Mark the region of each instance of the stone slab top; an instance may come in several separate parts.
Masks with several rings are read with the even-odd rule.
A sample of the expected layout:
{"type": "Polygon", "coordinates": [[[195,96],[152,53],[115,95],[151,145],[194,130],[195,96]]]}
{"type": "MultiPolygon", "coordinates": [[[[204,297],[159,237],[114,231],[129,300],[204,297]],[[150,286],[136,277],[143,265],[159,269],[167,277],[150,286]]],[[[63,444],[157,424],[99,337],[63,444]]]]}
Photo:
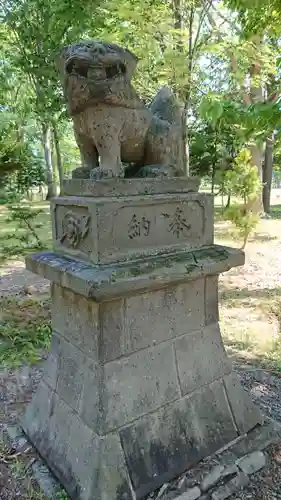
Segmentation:
{"type": "Polygon", "coordinates": [[[170,194],[198,192],[200,179],[196,177],[174,177],[172,178],[147,178],[125,179],[120,178],[106,179],[96,181],[89,179],[64,179],[61,191],[61,196],[105,197],[112,196],[117,197],[121,197],[139,195],[164,194],[168,193],[170,194]]]}
{"type": "Polygon", "coordinates": [[[94,265],[75,259],[59,255],[51,251],[37,253],[26,257],[26,267],[31,271],[61,286],[69,289],[76,293],[99,302],[111,300],[115,297],[133,295],[146,291],[150,291],[164,288],[168,285],[195,280],[208,275],[217,275],[230,269],[244,264],[245,256],[242,250],[216,245],[212,245],[197,250],[176,252],[159,256],[154,256],[138,261],[132,261],[120,264],[94,265]]]}

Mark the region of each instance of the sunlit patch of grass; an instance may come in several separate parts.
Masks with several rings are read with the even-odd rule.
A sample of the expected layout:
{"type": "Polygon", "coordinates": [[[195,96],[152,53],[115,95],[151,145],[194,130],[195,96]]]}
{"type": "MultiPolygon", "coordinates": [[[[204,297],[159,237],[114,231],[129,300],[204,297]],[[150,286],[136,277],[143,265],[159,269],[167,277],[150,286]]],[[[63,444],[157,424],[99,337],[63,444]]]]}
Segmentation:
{"type": "MultiPolygon", "coordinates": [[[[266,245],[272,242],[280,240],[281,221],[276,221],[269,219],[262,219],[259,223],[256,230],[251,233],[248,240],[248,244],[259,244],[266,245]]],[[[215,243],[222,244],[228,244],[229,246],[242,247],[242,241],[241,237],[236,229],[233,224],[229,221],[223,219],[221,212],[217,212],[215,218],[215,243]]]]}
{"type": "Polygon", "coordinates": [[[44,352],[49,347],[51,335],[50,316],[50,309],[49,300],[19,299],[14,298],[8,299],[3,298],[0,302],[0,364],[5,366],[12,367],[18,366],[22,363],[33,363],[39,360],[44,352]]]}
{"type": "Polygon", "coordinates": [[[236,307],[249,306],[257,308],[267,315],[276,317],[280,323],[281,321],[281,311],[280,307],[281,303],[281,285],[280,288],[265,288],[254,290],[243,288],[245,289],[221,289],[220,298],[224,305],[228,307],[236,307]]]}
{"type": "Polygon", "coordinates": [[[281,311],[280,307],[281,299],[281,289],[262,289],[258,290],[238,289],[226,289],[222,290],[220,298],[221,310],[221,327],[225,345],[231,355],[242,359],[281,372],[281,311]]]}

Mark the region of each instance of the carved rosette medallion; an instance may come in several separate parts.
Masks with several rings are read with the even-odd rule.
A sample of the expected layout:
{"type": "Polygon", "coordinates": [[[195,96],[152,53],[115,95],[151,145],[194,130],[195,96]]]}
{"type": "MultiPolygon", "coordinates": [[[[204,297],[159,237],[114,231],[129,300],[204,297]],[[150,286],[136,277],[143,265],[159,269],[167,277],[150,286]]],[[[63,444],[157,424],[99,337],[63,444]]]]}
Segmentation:
{"type": "Polygon", "coordinates": [[[60,239],[61,243],[73,248],[77,248],[79,244],[87,235],[89,230],[90,216],[82,216],[78,215],[71,211],[65,212],[62,222],[62,235],[60,239]]]}

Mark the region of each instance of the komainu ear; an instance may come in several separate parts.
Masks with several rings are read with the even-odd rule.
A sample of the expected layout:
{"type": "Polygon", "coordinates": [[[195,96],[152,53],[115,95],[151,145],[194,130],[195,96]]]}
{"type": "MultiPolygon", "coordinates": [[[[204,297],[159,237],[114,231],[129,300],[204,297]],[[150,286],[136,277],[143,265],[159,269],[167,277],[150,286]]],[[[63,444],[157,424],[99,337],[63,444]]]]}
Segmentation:
{"type": "Polygon", "coordinates": [[[54,59],[55,64],[60,74],[61,79],[64,76],[65,72],[65,61],[68,59],[69,55],[69,46],[65,46],[57,53],[54,59]]]}
{"type": "Polygon", "coordinates": [[[131,79],[135,70],[139,60],[137,56],[135,56],[132,52],[127,49],[125,49],[126,56],[126,60],[125,64],[127,68],[127,74],[129,78],[130,79],[131,79]]]}

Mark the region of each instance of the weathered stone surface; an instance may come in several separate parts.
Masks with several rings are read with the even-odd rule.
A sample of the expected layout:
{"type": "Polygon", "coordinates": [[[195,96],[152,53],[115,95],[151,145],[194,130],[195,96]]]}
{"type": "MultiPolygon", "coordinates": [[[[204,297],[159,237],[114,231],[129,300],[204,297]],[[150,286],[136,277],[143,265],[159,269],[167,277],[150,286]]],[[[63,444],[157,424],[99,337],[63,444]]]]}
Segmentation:
{"type": "Polygon", "coordinates": [[[150,195],[113,198],[87,198],[59,197],[52,200],[52,212],[54,249],[61,253],[98,264],[122,262],[157,253],[161,254],[177,250],[181,247],[192,249],[213,244],[213,227],[211,223],[213,216],[213,198],[203,193],[180,193],[154,196],[150,195]]]}
{"type": "Polygon", "coordinates": [[[127,471],[118,437],[113,435],[105,438],[99,438],[85,425],[75,412],[57,396],[53,394],[53,402],[49,404],[50,399],[48,387],[41,383],[40,395],[44,398],[45,421],[42,427],[42,414],[37,412],[44,406],[35,398],[24,419],[23,426],[28,436],[64,486],[71,498],[85,500],[106,500],[110,499],[123,500],[133,500],[127,471]],[[33,402],[40,403],[40,407],[35,407],[33,402]]]}
{"type": "Polygon", "coordinates": [[[214,492],[212,494],[212,500],[224,500],[230,497],[230,496],[238,491],[249,483],[249,479],[247,475],[246,475],[242,472],[240,472],[237,476],[232,479],[226,484],[220,487],[214,492]]]}
{"type": "Polygon", "coordinates": [[[146,495],[185,470],[193,464],[200,460],[202,450],[200,449],[197,432],[192,421],[188,400],[179,400],[173,403],[169,404],[155,412],[142,418],[119,431],[123,450],[134,490],[138,499],[146,495]]]}
{"type": "Polygon", "coordinates": [[[84,385],[84,380],[89,371],[94,371],[95,367],[95,363],[91,359],[86,357],[82,352],[66,341],[61,340],[61,354],[59,362],[59,371],[56,390],[60,397],[72,408],[77,412],[79,409],[81,396],[84,385]]]}
{"type": "Polygon", "coordinates": [[[151,258],[147,261],[141,260],[133,264],[131,262],[121,265],[100,267],[51,252],[42,252],[26,257],[26,265],[29,270],[42,276],[65,288],[83,296],[98,302],[110,300],[123,296],[132,295],[149,290],[157,290],[176,284],[195,280],[215,272],[219,274],[228,270],[232,267],[242,265],[244,261],[244,255],[241,250],[213,245],[207,248],[172,254],[168,256],[158,256],[151,258]]]}
{"type": "Polygon", "coordinates": [[[189,480],[191,479],[186,475],[183,475],[176,483],[176,487],[178,492],[180,493],[184,493],[187,489],[194,486],[194,484],[193,479],[189,480]]]}
{"type": "Polygon", "coordinates": [[[218,299],[218,276],[208,276],[205,280],[205,321],[206,325],[207,325],[219,322],[218,299]]]}
{"type": "Polygon", "coordinates": [[[121,426],[163,405],[180,397],[180,390],[178,382],[173,350],[171,345],[164,344],[148,350],[143,350],[126,358],[111,362],[105,365],[103,379],[104,389],[102,395],[102,405],[104,412],[104,424],[106,432],[110,430],[121,426]]]}
{"type": "Polygon", "coordinates": [[[152,346],[173,338],[186,332],[196,330],[204,325],[204,279],[167,288],[151,293],[147,293],[105,303],[100,306],[101,329],[100,352],[101,359],[106,362],[146,347],[152,346]]]}
{"type": "Polygon", "coordinates": [[[43,437],[46,430],[48,428],[49,418],[51,410],[54,406],[55,398],[55,394],[53,390],[47,385],[42,381],[41,381],[34,396],[33,395],[32,404],[28,405],[27,409],[22,419],[21,424],[23,429],[29,437],[32,437],[32,441],[36,447],[41,448],[43,437]]]}
{"type": "Polygon", "coordinates": [[[81,295],[74,293],[66,288],[53,284],[51,293],[52,301],[52,322],[53,330],[66,338],[69,342],[97,362],[98,354],[99,320],[99,314],[98,305],[93,301],[89,301],[81,295]]]}
{"type": "Polygon", "coordinates": [[[28,447],[28,443],[27,439],[22,430],[18,426],[14,425],[4,425],[4,433],[2,433],[1,437],[6,444],[6,439],[5,439],[7,436],[8,443],[7,443],[10,448],[12,448],[18,452],[20,451],[21,453],[28,447]]]}
{"type": "MultiPolygon", "coordinates": [[[[35,395],[22,421],[23,428],[27,435],[38,450],[40,454],[71,495],[75,498],[86,500],[86,496],[81,494],[80,479],[72,474],[72,464],[68,463],[67,456],[71,433],[72,420],[74,416],[74,412],[49,388],[42,381],[39,386],[39,390],[35,395]]],[[[83,485],[83,488],[87,485],[83,485]]]]}
{"type": "Polygon", "coordinates": [[[183,177],[181,178],[169,178],[171,179],[160,178],[124,179],[120,178],[114,179],[107,179],[95,181],[88,179],[64,179],[61,192],[61,196],[103,197],[115,197],[134,196],[158,194],[168,194],[183,193],[198,192],[200,179],[196,177],[183,177]]]}
{"type": "Polygon", "coordinates": [[[207,456],[237,436],[221,382],[216,382],[200,391],[168,405],[156,412],[143,417],[132,424],[123,428],[119,431],[132,483],[137,493],[137,497],[143,496],[198,462],[203,456],[207,456]]]}
{"type": "Polygon", "coordinates": [[[31,467],[33,475],[36,481],[43,493],[46,500],[50,500],[54,499],[57,495],[58,489],[58,484],[53,475],[51,475],[49,470],[47,466],[40,460],[36,460],[31,467]]]}
{"type": "MultiPolygon", "coordinates": [[[[227,448],[218,454],[220,462],[220,463],[226,467],[232,467],[233,463],[235,463],[238,457],[237,456],[232,450],[233,450],[233,446],[235,446],[235,440],[233,444],[229,443],[230,445],[231,446],[227,446],[227,448]]],[[[240,435],[238,439],[240,442],[240,438],[243,439],[240,435]]]]}
{"type": "Polygon", "coordinates": [[[132,493],[132,488],[129,477],[127,465],[126,465],[119,437],[113,434],[105,437],[101,442],[101,446],[99,476],[98,491],[97,488],[89,499],[90,500],[94,499],[97,500],[134,500],[134,497],[132,493]]]}
{"type": "Polygon", "coordinates": [[[221,464],[217,466],[213,467],[209,473],[205,476],[201,482],[200,487],[203,492],[207,491],[218,483],[220,479],[225,468],[221,464]]]}
{"type": "Polygon", "coordinates": [[[130,334],[130,338],[132,349],[135,350],[154,345],[182,334],[196,330],[204,325],[204,280],[200,279],[195,281],[163,289],[152,293],[148,293],[129,298],[125,300],[125,328],[130,334]]]}
{"type": "Polygon", "coordinates": [[[233,419],[223,387],[222,381],[218,380],[199,390],[190,396],[189,400],[191,404],[194,423],[200,431],[198,437],[202,446],[207,451],[206,456],[211,454],[237,437],[237,433],[233,419]]]}
{"type": "Polygon", "coordinates": [[[83,422],[91,428],[95,433],[100,434],[103,426],[103,415],[101,407],[101,394],[103,390],[103,375],[102,368],[97,364],[86,363],[84,364],[83,385],[79,399],[79,414],[83,422]]]}
{"type": "Polygon", "coordinates": [[[224,382],[226,389],[229,401],[235,420],[237,426],[241,434],[247,433],[251,429],[258,424],[262,424],[264,420],[260,410],[253,402],[249,395],[242,387],[236,375],[232,373],[224,378],[224,382]]]}
{"type": "Polygon", "coordinates": [[[181,495],[176,498],[176,500],[196,500],[200,497],[201,493],[200,489],[197,486],[189,489],[181,495]]]}
{"type": "Polygon", "coordinates": [[[99,166],[97,178],[105,176],[120,176],[122,171],[122,162],[140,165],[158,165],[162,167],[160,172],[170,175],[178,175],[183,172],[182,123],[180,107],[169,88],[165,87],[161,88],[150,106],[147,109],[132,87],[131,79],[138,60],[131,52],[115,44],[95,41],[88,41],[63,48],[57,60],[58,67],[61,73],[68,109],[73,118],[75,137],[80,150],[83,167],[91,170],[99,166]]]}
{"type": "Polygon", "coordinates": [[[237,464],[242,471],[246,474],[249,475],[253,474],[263,468],[266,464],[266,458],[263,452],[259,451],[256,451],[243,457],[237,461],[237,464]]]}
{"type": "Polygon", "coordinates": [[[233,464],[232,465],[226,466],[222,472],[221,475],[222,478],[228,478],[229,476],[236,475],[239,471],[237,465],[233,464]]]}
{"type": "Polygon", "coordinates": [[[66,462],[70,469],[72,478],[75,482],[79,497],[84,500],[91,498],[92,492],[98,484],[99,458],[100,460],[99,454],[100,442],[97,436],[85,425],[83,423],[76,414],[73,414],[71,421],[70,432],[71,439],[67,440],[69,441],[66,457],[66,462]]]}
{"type": "Polygon", "coordinates": [[[197,388],[221,377],[225,374],[231,372],[231,366],[228,360],[222,343],[221,336],[218,324],[210,325],[199,331],[180,337],[175,342],[175,349],[181,387],[183,395],[191,392],[197,388]]]}
{"type": "Polygon", "coordinates": [[[59,362],[61,350],[60,345],[61,340],[57,334],[53,333],[51,343],[51,349],[47,359],[44,365],[43,378],[46,383],[54,390],[56,390],[58,373],[59,371],[59,362]]]}
{"type": "Polygon", "coordinates": [[[131,343],[131,335],[129,330],[125,326],[125,299],[120,299],[108,302],[105,302],[100,305],[100,329],[101,331],[99,353],[102,361],[107,362],[118,358],[131,352],[132,352],[131,343]]]}
{"type": "Polygon", "coordinates": [[[233,452],[237,457],[241,457],[254,451],[259,450],[263,450],[269,446],[278,443],[281,439],[281,425],[275,421],[268,418],[266,418],[264,423],[262,426],[258,426],[249,432],[245,438],[231,448],[233,452]]]}

